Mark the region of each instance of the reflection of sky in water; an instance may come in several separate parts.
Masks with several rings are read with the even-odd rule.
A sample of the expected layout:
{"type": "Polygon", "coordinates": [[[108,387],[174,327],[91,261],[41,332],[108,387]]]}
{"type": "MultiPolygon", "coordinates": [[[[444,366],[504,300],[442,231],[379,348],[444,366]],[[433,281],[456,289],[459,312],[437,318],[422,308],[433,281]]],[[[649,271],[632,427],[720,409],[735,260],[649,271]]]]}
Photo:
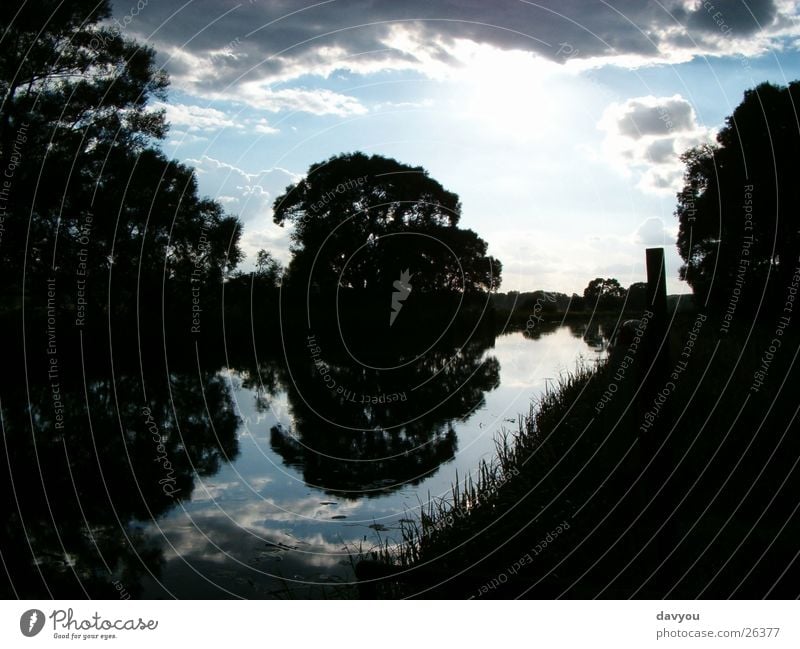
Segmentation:
{"type": "Polygon", "coordinates": [[[347,548],[367,550],[381,541],[399,542],[401,519],[416,519],[420,501],[448,495],[457,471],[460,478],[475,470],[481,458],[490,459],[494,453],[494,436],[503,429],[514,429],[520,413],[527,412],[533,398],[545,390],[546,381],[574,368],[580,356],[590,362],[600,353],[567,327],[560,327],[534,340],[517,333],[502,336],[484,353],[500,362],[500,387],[485,394],[485,405],[462,422],[452,422],[458,437],[457,456],[415,486],[407,485],[383,496],[353,500],[336,497],[305,484],[301,472],[285,465],[283,459],[270,447],[270,428],[278,423],[290,430],[292,422],[286,392],[269,399],[270,409],[258,411],[254,392],[243,387],[235,370],[227,373],[242,423],[238,431],[240,450],[238,458],[211,477],[197,477],[192,497],[144,530],[163,548],[165,561],[158,586],[155,582],[145,585],[144,597],[176,596],[180,598],[225,597],[339,597],[353,594],[340,586],[353,580],[347,548]]]}

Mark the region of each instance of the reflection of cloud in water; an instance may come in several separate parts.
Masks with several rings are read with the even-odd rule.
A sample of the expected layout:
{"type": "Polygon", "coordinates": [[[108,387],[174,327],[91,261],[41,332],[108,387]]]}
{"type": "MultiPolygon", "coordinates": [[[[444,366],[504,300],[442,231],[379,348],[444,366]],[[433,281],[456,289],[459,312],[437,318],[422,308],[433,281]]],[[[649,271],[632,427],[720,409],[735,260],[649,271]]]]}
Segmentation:
{"type": "Polygon", "coordinates": [[[536,345],[540,339],[533,340],[525,338],[520,334],[512,334],[499,337],[492,352],[500,362],[502,369],[502,379],[501,388],[530,389],[528,396],[533,397],[533,390],[543,388],[545,379],[557,378],[561,372],[573,371],[579,354],[587,352],[587,342],[565,326],[543,332],[543,339],[546,335],[546,345],[536,345]],[[533,345],[538,353],[530,354],[533,345]]]}
{"type": "MultiPolygon", "coordinates": [[[[272,597],[285,595],[288,586],[295,594],[309,588],[308,596],[320,596],[318,584],[344,584],[354,581],[348,551],[342,539],[330,538],[318,528],[321,521],[315,521],[305,532],[286,523],[296,523],[298,514],[311,519],[324,512],[345,512],[348,516],[360,507],[356,504],[343,503],[336,507],[321,505],[319,497],[314,496],[282,503],[287,513],[274,503],[244,503],[225,507],[225,514],[212,510],[188,516],[182,512],[161,523],[161,530],[175,549],[166,551],[162,573],[165,581],[179,590],[171,592],[179,597],[225,597],[227,591],[247,597],[272,597]]],[[[152,581],[146,585],[145,596],[158,597],[166,594],[152,581]]],[[[347,530],[340,524],[331,523],[331,530],[347,530]]],[[[351,538],[350,552],[355,549],[355,539],[351,538]]],[[[359,529],[359,539],[364,536],[359,529]]]]}
{"type": "Polygon", "coordinates": [[[231,531],[236,529],[237,539],[254,536],[258,540],[273,540],[287,534],[304,543],[311,544],[314,538],[354,538],[373,521],[371,517],[361,518],[358,513],[362,505],[356,501],[327,502],[319,493],[303,498],[286,498],[279,503],[270,498],[254,502],[234,501],[221,497],[217,502],[218,507],[210,509],[205,506],[197,511],[177,511],[159,522],[160,531],[153,525],[149,525],[144,529],[152,536],[166,535],[181,554],[215,543],[221,545],[231,531]],[[344,520],[333,520],[332,516],[346,516],[344,520]],[[197,533],[198,529],[207,535],[208,539],[197,533]],[[225,533],[220,537],[220,528],[225,533]]]}
{"type": "Polygon", "coordinates": [[[284,390],[277,390],[273,393],[266,395],[268,407],[262,409],[258,404],[263,404],[265,395],[259,393],[258,389],[258,376],[250,377],[248,373],[231,368],[224,368],[220,373],[231,386],[237,415],[241,418],[242,424],[239,435],[250,435],[257,439],[268,440],[269,427],[276,422],[287,424],[292,420],[287,395],[284,390]],[[251,381],[256,381],[256,386],[250,385],[251,381]]]}
{"type": "Polygon", "coordinates": [[[210,480],[198,480],[191,504],[202,502],[239,499],[243,497],[252,498],[254,492],[259,495],[266,487],[273,482],[275,478],[270,476],[264,476],[255,478],[247,478],[246,484],[240,481],[231,481],[220,483],[210,480]]]}

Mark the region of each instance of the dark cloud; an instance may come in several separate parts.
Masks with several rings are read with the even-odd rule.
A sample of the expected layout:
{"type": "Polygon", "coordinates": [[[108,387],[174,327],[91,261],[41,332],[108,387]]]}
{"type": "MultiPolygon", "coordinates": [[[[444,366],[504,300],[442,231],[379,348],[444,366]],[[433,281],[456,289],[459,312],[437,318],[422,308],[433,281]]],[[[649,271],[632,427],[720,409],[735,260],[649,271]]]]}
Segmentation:
{"type": "Polygon", "coordinates": [[[762,28],[770,26],[777,17],[777,9],[773,0],[707,0],[703,0],[695,11],[686,13],[684,22],[689,28],[690,32],[696,30],[742,36],[751,34],[762,28]]]}
{"type": "MultiPolygon", "coordinates": [[[[445,39],[466,38],[499,46],[531,49],[556,56],[557,42],[570,41],[586,55],[610,52],[609,46],[623,45],[625,51],[652,51],[647,38],[610,8],[598,2],[589,4],[584,0],[544,0],[539,7],[517,0],[490,2],[483,0],[403,0],[396,0],[270,1],[195,0],[172,16],[184,2],[174,0],[150,3],[135,19],[135,28],[142,33],[157,29],[156,40],[179,44],[192,39],[187,47],[193,50],[206,50],[225,47],[237,38],[257,44],[262,53],[293,57],[310,48],[340,46],[352,52],[378,50],[392,24],[412,24],[429,38],[441,37],[445,39]]],[[[618,3],[616,9],[636,22],[647,16],[648,23],[654,11],[638,0],[626,0],[618,3]]],[[[115,15],[125,15],[128,0],[115,2],[115,15]]]]}
{"type": "MultiPolygon", "coordinates": [[[[428,57],[445,62],[450,55],[447,48],[457,39],[468,39],[506,49],[525,49],[554,60],[612,55],[658,56],[696,42],[697,34],[720,32],[714,14],[720,10],[737,35],[750,34],[757,28],[756,20],[765,26],[778,22],[775,6],[768,0],[716,0],[717,8],[711,12],[702,5],[691,13],[677,0],[659,3],[636,0],[618,0],[612,5],[591,0],[541,0],[536,4],[522,0],[333,0],[326,2],[311,0],[194,0],[182,8],[184,0],[151,0],[129,25],[128,32],[149,39],[165,55],[183,52],[186,56],[173,56],[168,66],[173,76],[198,88],[221,89],[241,76],[269,80],[299,76],[303,70],[318,72],[343,57],[354,57],[351,61],[382,63],[413,62],[416,54],[403,49],[387,50],[387,36],[400,26],[410,29],[428,57]],[[689,34],[676,32],[675,17],[689,27],[689,34]]],[[[116,0],[113,14],[119,18],[129,13],[135,0],[116,0]]]]}
{"type": "Polygon", "coordinates": [[[676,132],[689,131],[695,127],[694,114],[690,105],[684,98],[675,98],[663,100],[657,105],[634,100],[628,102],[623,113],[618,122],[618,129],[620,134],[635,139],[645,136],[652,136],[669,135],[676,132]]]}
{"type": "Polygon", "coordinates": [[[673,138],[664,138],[656,140],[649,145],[645,152],[646,157],[655,164],[663,164],[673,162],[677,159],[673,138]]]}

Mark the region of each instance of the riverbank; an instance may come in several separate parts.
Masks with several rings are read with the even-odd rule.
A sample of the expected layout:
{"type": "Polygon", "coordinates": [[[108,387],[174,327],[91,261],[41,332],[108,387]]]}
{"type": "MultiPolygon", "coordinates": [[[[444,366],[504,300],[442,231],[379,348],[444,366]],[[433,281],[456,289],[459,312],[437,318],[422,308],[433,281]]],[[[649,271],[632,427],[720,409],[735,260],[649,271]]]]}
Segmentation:
{"type": "Polygon", "coordinates": [[[669,363],[660,377],[638,348],[617,349],[605,364],[563,376],[559,384],[520,418],[517,430],[500,432],[497,458],[454,486],[449,498],[431,504],[403,533],[403,544],[385,548],[380,558],[394,568],[379,580],[379,595],[390,597],[672,598],[789,596],[798,576],[795,555],[798,438],[793,433],[798,406],[787,390],[798,377],[795,360],[800,344],[796,330],[785,328],[776,347],[773,322],[768,318],[751,329],[724,333],[704,314],[677,314],[671,325],[669,363]]]}

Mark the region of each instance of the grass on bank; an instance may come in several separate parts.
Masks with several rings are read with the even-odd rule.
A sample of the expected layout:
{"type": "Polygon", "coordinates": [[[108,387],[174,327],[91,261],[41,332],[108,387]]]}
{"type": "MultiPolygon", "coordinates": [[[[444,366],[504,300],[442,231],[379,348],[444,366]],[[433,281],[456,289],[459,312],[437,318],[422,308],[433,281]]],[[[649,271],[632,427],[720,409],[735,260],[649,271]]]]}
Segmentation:
{"type": "Polygon", "coordinates": [[[402,544],[383,544],[372,557],[392,568],[376,579],[378,597],[675,597],[780,596],[797,577],[796,552],[798,470],[797,400],[791,386],[797,379],[798,336],[794,328],[785,334],[781,351],[771,362],[765,383],[757,392],[751,389],[774,333],[771,318],[752,328],[721,334],[714,322],[704,322],[687,359],[683,355],[696,315],[686,314],[674,320],[670,335],[671,371],[681,359],[687,362],[675,380],[668,375],[658,381],[674,385],[656,411],[655,423],[644,434],[639,427],[657,404],[641,390],[648,365],[640,358],[620,376],[620,353],[596,368],[581,367],[567,375],[520,418],[517,430],[497,437],[497,457],[454,485],[449,498],[429,502],[416,523],[404,526],[402,544]],[[600,411],[596,407],[613,382],[613,396],[600,411]]]}

